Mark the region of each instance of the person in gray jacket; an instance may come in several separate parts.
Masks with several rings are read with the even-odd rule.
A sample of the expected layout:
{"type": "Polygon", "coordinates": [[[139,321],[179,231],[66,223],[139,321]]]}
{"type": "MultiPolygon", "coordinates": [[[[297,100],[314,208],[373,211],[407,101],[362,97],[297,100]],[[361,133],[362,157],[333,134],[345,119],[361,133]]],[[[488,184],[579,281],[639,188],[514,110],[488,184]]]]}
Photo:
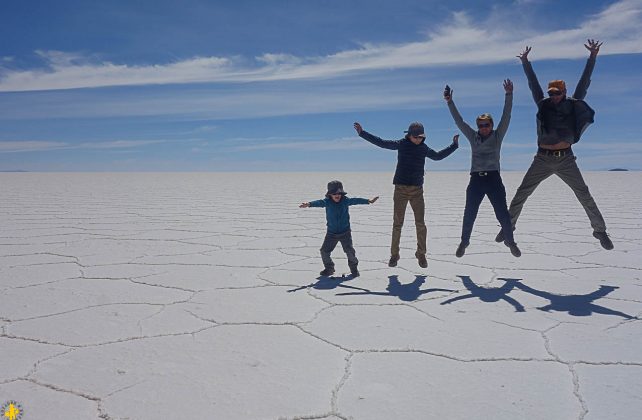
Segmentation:
{"type": "MultiPolygon", "coordinates": [[[[527,47],[518,57],[521,61],[534,100],[538,108],[537,117],[537,134],[538,150],[531,165],[516,192],[509,209],[513,229],[526,201],[541,182],[554,174],[560,177],[573,191],[586,213],[593,229],[593,236],[599,240],[602,247],[608,250],[613,249],[613,244],[606,232],[606,224],[586,184],[576,163],[576,157],[573,153],[571,146],[579,141],[583,132],[593,121],[594,112],[584,101],[601,44],[598,40],[589,39],[584,45],[590,54],[579,82],[572,97],[567,97],[566,85],[563,80],[553,80],[548,83],[548,98],[545,97],[528,57],[531,47],[527,47]]],[[[508,230],[504,226],[495,239],[499,243],[506,238],[508,230]]]]}
{"type": "Polygon", "coordinates": [[[484,197],[488,197],[493,207],[497,219],[507,234],[504,242],[510,249],[513,256],[517,257],[521,256],[521,252],[514,240],[506,199],[506,191],[500,175],[500,154],[502,142],[508,128],[511,115],[513,96],[513,83],[507,78],[503,83],[505,94],[504,109],[499,123],[495,131],[492,115],[486,113],[479,115],[476,119],[477,130],[470,127],[463,119],[456,107],[452,97],[453,92],[447,84],[443,94],[453,119],[459,129],[469,141],[471,146],[471,164],[470,179],[466,192],[466,201],[462,226],[461,241],[456,251],[456,257],[462,257],[469,244],[474,223],[481,203],[484,197]]]}

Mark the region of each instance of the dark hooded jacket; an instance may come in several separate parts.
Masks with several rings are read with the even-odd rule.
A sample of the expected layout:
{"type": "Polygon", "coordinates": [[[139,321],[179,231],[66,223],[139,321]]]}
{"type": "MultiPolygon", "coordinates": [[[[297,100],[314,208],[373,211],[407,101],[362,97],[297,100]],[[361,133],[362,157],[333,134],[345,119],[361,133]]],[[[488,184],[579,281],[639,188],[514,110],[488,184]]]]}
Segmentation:
{"type": "Polygon", "coordinates": [[[581,136],[588,126],[594,122],[594,110],[583,100],[590,84],[590,79],[595,63],[595,57],[589,57],[580,80],[572,97],[566,97],[558,104],[554,104],[550,97],[546,99],[530,62],[526,61],[522,63],[533,98],[539,109],[536,116],[537,124],[538,145],[551,145],[563,141],[573,144],[579,141],[581,136]]]}
{"type": "Polygon", "coordinates": [[[363,130],[360,135],[360,137],[379,147],[392,150],[397,150],[397,164],[393,181],[394,185],[402,185],[423,186],[424,180],[424,175],[425,157],[429,158],[433,160],[441,160],[453,153],[459,146],[454,142],[449,146],[440,151],[436,151],[427,146],[423,140],[418,146],[406,137],[399,140],[384,140],[363,130]]]}

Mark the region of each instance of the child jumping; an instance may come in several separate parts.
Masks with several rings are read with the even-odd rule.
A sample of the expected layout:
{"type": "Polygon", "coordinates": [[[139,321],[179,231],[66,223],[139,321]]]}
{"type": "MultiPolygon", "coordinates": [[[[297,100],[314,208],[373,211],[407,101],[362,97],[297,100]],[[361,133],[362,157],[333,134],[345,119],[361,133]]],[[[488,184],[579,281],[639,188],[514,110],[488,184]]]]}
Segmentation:
{"type": "Polygon", "coordinates": [[[305,202],[299,205],[300,208],[317,207],[324,207],[326,212],[327,230],[322,246],[320,250],[322,261],[324,265],[324,270],[320,272],[320,276],[330,276],[335,272],[334,263],[331,258],[331,253],[335,248],[337,243],[341,242],[342,247],[347,256],[348,262],[352,277],[358,277],[360,274],[358,270],[358,260],[353,246],[350,225],[349,206],[361,204],[372,204],[379,198],[378,196],[371,199],[361,198],[348,198],[340,181],[330,181],[327,186],[326,198],[309,202],[305,202]]]}

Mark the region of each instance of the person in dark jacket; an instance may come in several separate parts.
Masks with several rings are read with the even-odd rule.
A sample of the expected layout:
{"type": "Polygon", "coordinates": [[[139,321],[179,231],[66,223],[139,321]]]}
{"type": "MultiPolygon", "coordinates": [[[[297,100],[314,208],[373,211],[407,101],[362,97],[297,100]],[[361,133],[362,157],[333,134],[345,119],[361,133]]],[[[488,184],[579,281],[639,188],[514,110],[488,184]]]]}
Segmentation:
{"type": "Polygon", "coordinates": [[[414,214],[417,236],[417,249],[415,255],[418,261],[419,267],[427,268],[426,251],[426,242],[427,230],[424,219],[425,211],[425,205],[423,193],[425,159],[440,160],[448,156],[458,148],[458,141],[459,135],[455,135],[451,145],[438,152],[432,149],[425,144],[424,126],[418,122],[411,123],[404,138],[397,140],[384,140],[365,131],[359,122],[355,122],[354,127],[360,137],[379,147],[392,150],[397,150],[397,164],[393,182],[395,186],[393,200],[394,206],[393,225],[391,247],[391,255],[388,265],[395,268],[400,257],[400,238],[407,206],[409,202],[414,214]]]}
{"type": "MultiPolygon", "coordinates": [[[[572,97],[567,97],[566,83],[562,80],[553,80],[548,83],[548,98],[544,98],[543,92],[528,57],[531,47],[527,47],[519,56],[534,100],[538,109],[536,117],[538,150],[530,167],[526,173],[511,202],[509,210],[513,230],[526,201],[541,182],[554,174],[560,177],[572,190],[587,214],[593,229],[593,236],[600,241],[601,246],[608,250],[613,249],[613,244],[606,232],[606,225],[603,217],[585,182],[577,165],[571,146],[579,141],[583,132],[593,121],[594,112],[584,101],[601,44],[598,40],[589,39],[585,47],[591,53],[572,97]]],[[[502,227],[496,238],[497,243],[505,240],[506,233],[502,227]]]]}
{"type": "Polygon", "coordinates": [[[347,256],[348,262],[352,277],[358,277],[360,274],[358,270],[358,260],[353,246],[350,225],[349,206],[361,204],[372,204],[378,200],[378,196],[371,199],[361,198],[348,198],[341,182],[336,180],[328,183],[326,197],[322,200],[300,203],[299,208],[318,207],[325,208],[327,225],[327,231],[320,252],[324,266],[324,270],[319,273],[323,276],[329,276],[335,273],[335,265],[331,258],[331,253],[339,241],[347,256]]]}

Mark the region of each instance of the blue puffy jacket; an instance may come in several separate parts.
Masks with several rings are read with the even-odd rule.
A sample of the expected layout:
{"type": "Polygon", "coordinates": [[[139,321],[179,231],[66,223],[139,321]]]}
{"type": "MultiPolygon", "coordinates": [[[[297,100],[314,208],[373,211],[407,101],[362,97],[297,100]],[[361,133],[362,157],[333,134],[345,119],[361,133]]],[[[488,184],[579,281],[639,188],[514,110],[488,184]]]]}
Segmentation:
{"type": "Polygon", "coordinates": [[[326,212],[327,228],[328,233],[339,234],[350,230],[350,226],[349,205],[370,204],[367,198],[348,198],[347,196],[343,196],[339,202],[334,202],[331,198],[327,198],[310,202],[310,207],[324,207],[326,212]]]}

